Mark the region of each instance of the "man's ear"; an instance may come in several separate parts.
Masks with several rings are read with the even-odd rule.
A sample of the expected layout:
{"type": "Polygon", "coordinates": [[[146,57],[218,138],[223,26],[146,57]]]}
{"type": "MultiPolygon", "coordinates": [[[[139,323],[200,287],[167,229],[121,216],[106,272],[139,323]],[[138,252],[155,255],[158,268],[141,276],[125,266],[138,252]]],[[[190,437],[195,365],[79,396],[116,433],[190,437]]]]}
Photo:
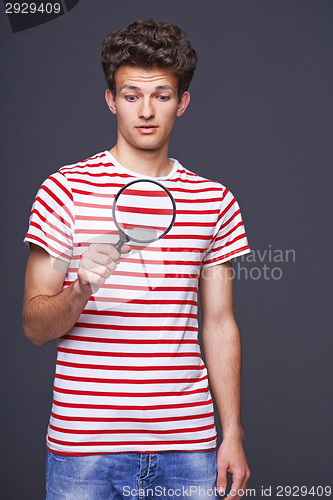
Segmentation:
{"type": "Polygon", "coordinates": [[[178,104],[176,116],[179,117],[184,113],[190,101],[190,95],[188,91],[185,91],[182,95],[182,96],[178,104]]]}
{"type": "Polygon", "coordinates": [[[112,113],[116,115],[116,108],[115,99],[110,89],[107,89],[105,93],[105,99],[108,106],[112,113]]]}

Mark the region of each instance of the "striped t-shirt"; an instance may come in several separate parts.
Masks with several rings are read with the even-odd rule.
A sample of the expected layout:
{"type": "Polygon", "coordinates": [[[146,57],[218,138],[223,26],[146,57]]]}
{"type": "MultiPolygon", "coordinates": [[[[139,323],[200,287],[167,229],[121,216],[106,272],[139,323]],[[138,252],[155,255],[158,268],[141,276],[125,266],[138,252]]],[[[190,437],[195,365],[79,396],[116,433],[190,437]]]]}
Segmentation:
{"type": "MultiPolygon", "coordinates": [[[[250,252],[238,204],[228,189],[218,182],[213,182],[186,169],[174,159],[174,167],[168,176],[155,178],[171,191],[176,203],[176,217],[173,227],[162,239],[146,245],[130,242],[131,252],[123,257],[117,268],[96,293],[91,296],[77,322],[69,332],[58,340],[58,347],[52,409],[47,436],[47,447],[55,453],[81,455],[120,452],[145,452],[209,450],[216,447],[216,434],[212,401],[205,364],[202,360],[198,338],[197,306],[199,274],[201,270],[250,252]]],[[[108,150],[83,161],[63,167],[44,182],[38,192],[33,205],[25,241],[40,245],[51,255],[69,263],[64,288],[76,280],[81,253],[93,242],[116,244],[120,237],[112,218],[113,199],[121,187],[135,178],[147,178],[125,168],[116,161],[108,150]]]]}

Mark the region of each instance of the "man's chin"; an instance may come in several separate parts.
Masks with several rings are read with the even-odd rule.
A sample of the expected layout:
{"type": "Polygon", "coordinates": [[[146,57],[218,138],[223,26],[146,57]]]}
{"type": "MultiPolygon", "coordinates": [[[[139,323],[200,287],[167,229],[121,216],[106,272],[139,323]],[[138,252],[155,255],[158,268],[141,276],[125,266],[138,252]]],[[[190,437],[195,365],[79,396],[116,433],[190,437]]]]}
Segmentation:
{"type": "Polygon", "coordinates": [[[137,141],[131,145],[135,147],[135,149],[146,151],[153,151],[155,152],[162,149],[163,147],[163,143],[158,143],[151,141],[137,141]]]}

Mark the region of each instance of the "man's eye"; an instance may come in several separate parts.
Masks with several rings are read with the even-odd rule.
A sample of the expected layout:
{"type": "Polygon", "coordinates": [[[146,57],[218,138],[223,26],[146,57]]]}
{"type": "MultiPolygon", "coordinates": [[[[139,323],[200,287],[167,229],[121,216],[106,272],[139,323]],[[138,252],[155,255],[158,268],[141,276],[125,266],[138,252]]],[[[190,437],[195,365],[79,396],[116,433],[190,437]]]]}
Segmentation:
{"type": "Polygon", "coordinates": [[[125,96],[126,100],[130,102],[133,102],[137,99],[136,96],[132,95],[129,95],[125,96]]]}
{"type": "Polygon", "coordinates": [[[162,95],[158,96],[159,100],[164,101],[168,101],[170,98],[170,96],[166,95],[162,95]]]}

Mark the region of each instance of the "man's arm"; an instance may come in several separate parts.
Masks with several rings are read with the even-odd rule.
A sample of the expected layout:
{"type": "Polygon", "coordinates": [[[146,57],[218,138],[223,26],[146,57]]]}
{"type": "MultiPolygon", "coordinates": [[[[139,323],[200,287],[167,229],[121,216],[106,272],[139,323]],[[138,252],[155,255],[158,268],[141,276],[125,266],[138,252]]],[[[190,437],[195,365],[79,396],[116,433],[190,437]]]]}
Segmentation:
{"type": "MultiPolygon", "coordinates": [[[[68,287],[62,290],[67,268],[63,261],[51,257],[44,249],[32,243],[26,269],[25,282],[25,289],[23,305],[23,328],[26,335],[35,345],[42,345],[48,341],[64,336],[73,326],[79,317],[91,295],[100,287],[116,268],[120,260],[120,256],[113,246],[108,244],[93,244],[82,254],[77,280],[68,287]]],[[[124,245],[120,252],[125,253],[129,251],[128,245],[124,245]]]]}
{"type": "MultiPolygon", "coordinates": [[[[244,435],[241,422],[240,399],[241,373],[241,346],[239,330],[233,312],[233,289],[231,261],[210,267],[203,270],[200,277],[200,294],[203,318],[202,338],[206,364],[210,386],[216,403],[222,425],[223,439],[217,455],[217,468],[218,472],[217,489],[227,490],[227,472],[231,472],[233,477],[232,490],[237,491],[241,489],[246,489],[247,482],[250,474],[243,448],[243,441],[244,435]]],[[[238,495],[233,495],[226,498],[239,499],[238,495]]]]}

